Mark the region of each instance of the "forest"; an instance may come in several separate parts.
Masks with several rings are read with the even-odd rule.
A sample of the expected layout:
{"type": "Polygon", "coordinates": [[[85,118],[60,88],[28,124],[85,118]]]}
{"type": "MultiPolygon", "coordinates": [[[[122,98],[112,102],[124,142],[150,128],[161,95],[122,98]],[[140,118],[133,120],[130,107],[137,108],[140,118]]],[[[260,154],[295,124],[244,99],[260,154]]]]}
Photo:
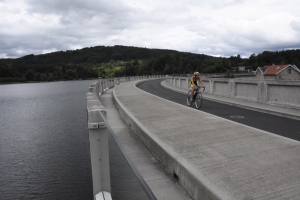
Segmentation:
{"type": "Polygon", "coordinates": [[[238,72],[238,67],[243,65],[247,69],[256,70],[258,66],[262,67],[266,65],[279,64],[295,64],[298,68],[300,65],[300,50],[286,50],[273,52],[269,51],[265,51],[256,55],[252,54],[249,58],[241,58],[240,55],[227,57],[215,57],[207,55],[161,49],[153,49],[115,45],[116,46],[98,46],[74,50],[60,51],[45,54],[37,55],[30,54],[19,58],[5,58],[0,59],[0,83],[25,82],[39,82],[65,80],[76,80],[101,77],[106,78],[126,76],[151,75],[184,74],[192,73],[194,71],[198,71],[202,73],[225,73],[238,72]]]}

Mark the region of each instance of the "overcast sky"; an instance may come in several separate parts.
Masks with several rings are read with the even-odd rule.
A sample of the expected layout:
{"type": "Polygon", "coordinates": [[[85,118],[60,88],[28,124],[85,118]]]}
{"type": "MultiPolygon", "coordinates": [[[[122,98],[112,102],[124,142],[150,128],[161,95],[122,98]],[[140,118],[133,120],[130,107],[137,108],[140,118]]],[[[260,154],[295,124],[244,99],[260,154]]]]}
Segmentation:
{"type": "Polygon", "coordinates": [[[266,51],[277,51],[300,48],[300,0],[294,0],[0,0],[0,58],[15,58],[30,54],[42,54],[56,51],[80,49],[86,47],[119,45],[173,50],[225,57],[239,55],[246,57],[266,51]]]}

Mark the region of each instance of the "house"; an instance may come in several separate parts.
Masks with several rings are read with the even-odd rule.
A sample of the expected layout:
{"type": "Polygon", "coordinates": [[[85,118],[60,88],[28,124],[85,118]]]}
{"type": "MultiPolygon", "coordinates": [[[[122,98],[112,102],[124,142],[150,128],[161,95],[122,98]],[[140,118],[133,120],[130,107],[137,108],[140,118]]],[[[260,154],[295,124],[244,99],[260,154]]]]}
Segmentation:
{"type": "Polygon", "coordinates": [[[238,69],[238,71],[246,71],[246,67],[244,66],[239,66],[238,69]]]}
{"type": "Polygon", "coordinates": [[[256,79],[273,80],[279,81],[284,80],[296,80],[300,81],[300,70],[294,65],[289,64],[277,65],[274,64],[270,66],[258,67],[254,74],[256,79]]]}

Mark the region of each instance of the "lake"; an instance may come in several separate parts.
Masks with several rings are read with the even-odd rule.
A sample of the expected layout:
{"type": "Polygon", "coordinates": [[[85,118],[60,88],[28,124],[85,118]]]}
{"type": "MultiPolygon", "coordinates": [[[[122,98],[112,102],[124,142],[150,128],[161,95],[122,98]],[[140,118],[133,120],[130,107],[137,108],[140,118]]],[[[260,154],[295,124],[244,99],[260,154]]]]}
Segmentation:
{"type": "Polygon", "coordinates": [[[87,127],[86,94],[90,85],[97,80],[84,80],[82,81],[66,81],[42,83],[30,83],[22,84],[0,85],[0,199],[6,200],[17,199],[43,199],[52,200],[73,199],[71,200],[93,199],[92,177],[91,172],[88,131],[87,127]]]}

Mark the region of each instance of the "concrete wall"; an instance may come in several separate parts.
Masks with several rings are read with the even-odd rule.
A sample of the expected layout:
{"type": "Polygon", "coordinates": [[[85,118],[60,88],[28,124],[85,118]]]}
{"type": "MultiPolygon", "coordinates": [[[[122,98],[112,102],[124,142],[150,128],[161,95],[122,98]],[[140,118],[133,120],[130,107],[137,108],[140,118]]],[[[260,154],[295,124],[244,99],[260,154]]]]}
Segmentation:
{"type": "Polygon", "coordinates": [[[258,84],[252,83],[244,83],[236,82],[235,91],[233,91],[234,93],[233,97],[236,98],[244,100],[252,101],[256,102],[258,101],[258,97],[257,93],[258,89],[258,84]]]}
{"type": "MultiPolygon", "coordinates": [[[[290,108],[300,109],[300,81],[284,81],[266,80],[244,79],[237,79],[215,78],[202,78],[204,85],[205,83],[206,88],[204,93],[223,96],[229,98],[234,98],[243,100],[248,101],[257,102],[265,104],[280,106],[290,108]]],[[[175,77],[169,76],[165,78],[167,82],[181,88],[189,88],[189,77],[175,77]]]]}

